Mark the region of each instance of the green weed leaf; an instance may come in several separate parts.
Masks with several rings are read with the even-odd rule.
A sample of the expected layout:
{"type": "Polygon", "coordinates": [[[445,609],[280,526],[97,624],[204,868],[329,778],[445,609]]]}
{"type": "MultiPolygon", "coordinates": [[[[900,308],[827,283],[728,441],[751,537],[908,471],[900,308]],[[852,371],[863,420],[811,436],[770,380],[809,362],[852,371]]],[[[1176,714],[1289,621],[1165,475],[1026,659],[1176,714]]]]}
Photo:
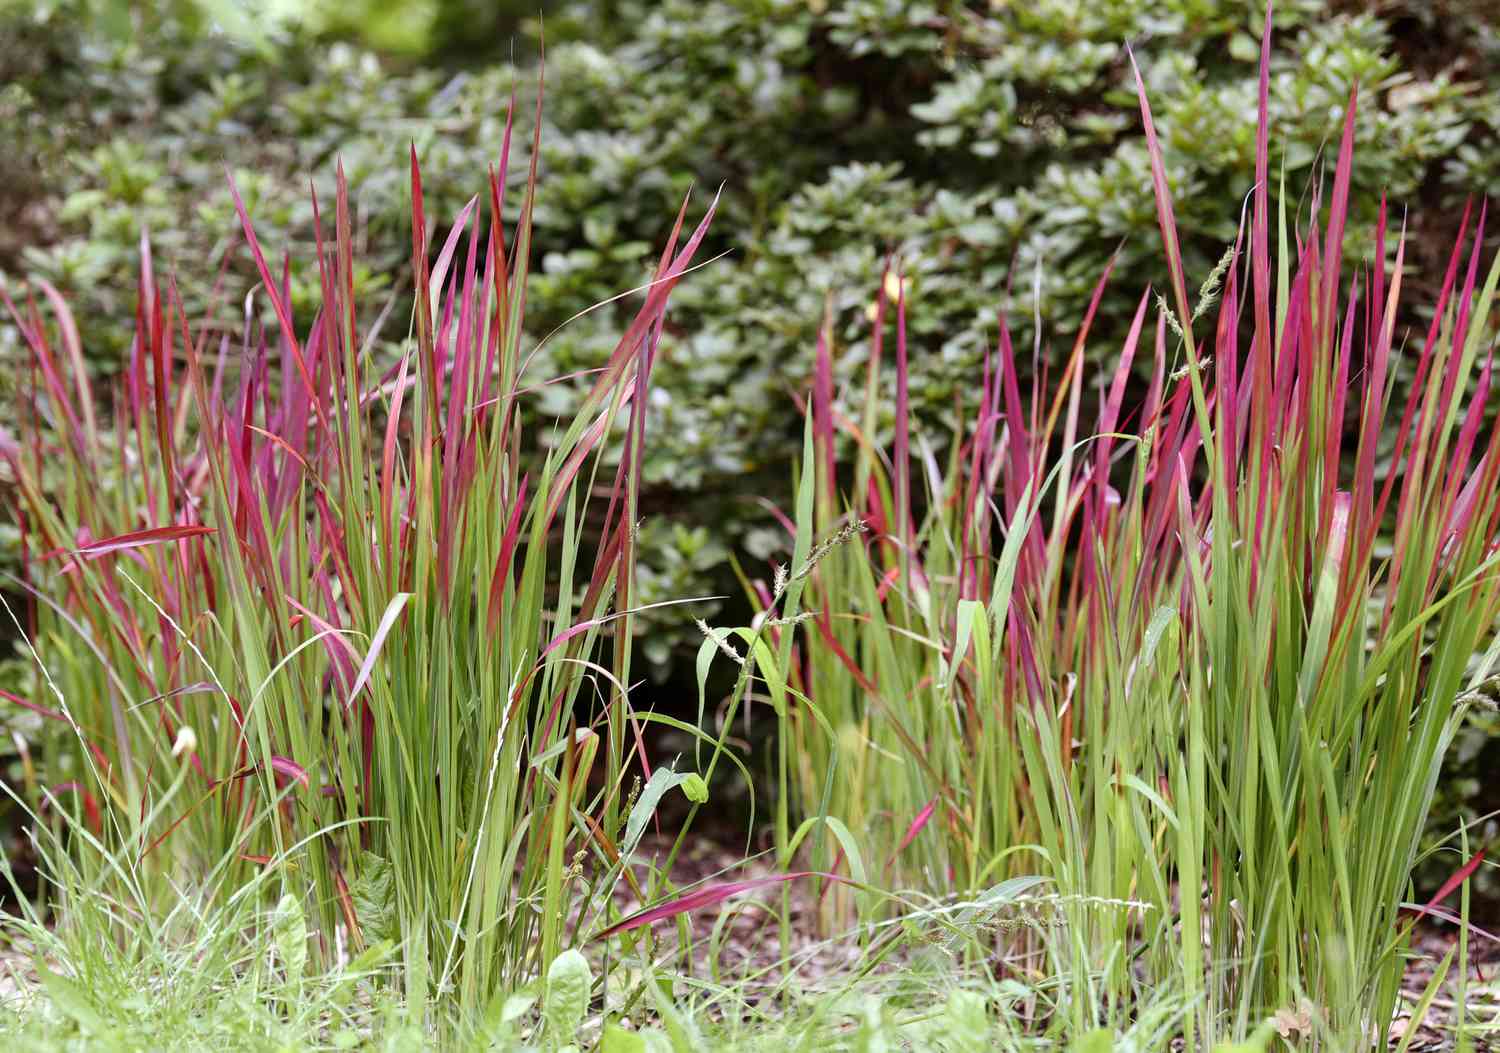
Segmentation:
{"type": "Polygon", "coordinates": [[[571,949],[560,953],[547,971],[543,1016],[550,1043],[555,1047],[570,1044],[581,1025],[588,1006],[592,975],[586,959],[577,949],[571,949]]]}
{"type": "Polygon", "coordinates": [[[600,1047],[600,1053],[647,1053],[647,1040],[641,1033],[628,1031],[616,1024],[612,1023],[605,1027],[600,1047]]]}
{"type": "Polygon", "coordinates": [[[282,896],[273,914],[272,937],[277,958],[282,964],[289,979],[298,981],[305,974],[307,963],[307,942],[308,934],[305,916],[299,898],[289,893],[282,896]]]}
{"type": "Polygon", "coordinates": [[[395,877],[391,862],[372,852],[361,853],[355,879],[350,884],[350,894],[356,916],[366,942],[371,944],[381,940],[395,940],[400,937],[395,908],[395,877]]]}

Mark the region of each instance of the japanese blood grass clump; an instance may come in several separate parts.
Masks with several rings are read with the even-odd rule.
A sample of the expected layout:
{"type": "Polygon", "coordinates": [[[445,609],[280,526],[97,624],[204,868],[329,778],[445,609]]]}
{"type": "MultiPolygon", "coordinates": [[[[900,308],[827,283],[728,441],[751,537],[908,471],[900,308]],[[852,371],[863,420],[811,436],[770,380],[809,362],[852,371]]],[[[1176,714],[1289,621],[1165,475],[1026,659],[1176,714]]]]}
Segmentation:
{"type": "Polygon", "coordinates": [[[486,199],[465,206],[440,248],[433,242],[414,151],[411,159],[413,313],[402,359],[382,377],[370,372],[367,352],[383,319],[367,320],[352,299],[355,241],[348,192],[340,169],[331,225],[318,220],[315,264],[322,299],[310,320],[291,315],[288,272],[267,262],[243,204],[239,218],[276,325],[261,327],[249,307],[240,339],[193,327],[143,251],[136,335],[110,417],[99,415],[67,305],[48,287],[51,323],[33,301],[6,303],[31,348],[38,377],[10,461],[21,492],[40,687],[33,697],[7,694],[54,729],[32,749],[37,807],[70,810],[111,859],[122,853],[166,899],[228,858],[221,885],[234,889],[264,866],[277,871],[276,891],[298,897],[324,961],[388,938],[401,940],[406,998],[417,1019],[431,992],[456,993],[465,1010],[534,976],[594,923],[623,867],[614,841],[623,825],[634,533],[646,390],[670,292],[692,262],[713,210],[684,241],[680,215],[640,309],[609,358],[591,377],[578,413],[539,442],[522,433],[519,406],[530,390],[522,339],[536,174],[533,161],[516,221],[505,224],[510,123],[486,199]],[[613,479],[596,479],[605,444],[619,456],[613,479]],[[193,775],[166,808],[161,806],[181,772],[183,754],[193,775]]]}
{"type": "Polygon", "coordinates": [[[767,631],[797,638],[778,671],[785,849],[814,843],[813,869],[850,868],[840,842],[805,832],[836,820],[863,849],[862,868],[927,894],[972,894],[1017,873],[1044,875],[1067,904],[1078,982],[1099,983],[1104,1001],[1126,999],[1133,980],[1188,998],[1187,1039],[1247,1034],[1277,1009],[1297,1013],[1304,1036],[1335,1049],[1381,1040],[1395,1007],[1410,922],[1399,915],[1445,747],[1470,693],[1492,674],[1500,596],[1500,433],[1486,423],[1492,407],[1491,317],[1500,259],[1480,276],[1484,215],[1466,215],[1424,337],[1413,341],[1411,399],[1393,404],[1405,276],[1401,235],[1388,271],[1385,213],[1373,230],[1372,260],[1347,285],[1341,277],[1356,100],[1350,99],[1327,206],[1318,193],[1298,230],[1289,229],[1283,192],[1273,247],[1263,59],[1256,182],[1248,225],[1194,298],[1182,266],[1163,160],[1141,91],[1170,296],[1144,293],[1114,367],[1096,382],[1084,369],[1091,311],[1053,384],[1044,372],[1024,392],[1006,319],[970,410],[941,462],[909,429],[904,288],[894,275],[881,286],[863,408],[841,409],[825,335],[811,394],[808,456],[817,496],[798,509],[798,536],[851,537],[850,523],[866,524],[864,540],[827,550],[799,598],[813,617],[767,631]],[[895,312],[895,438],[889,451],[876,445],[883,335],[895,312]],[[1143,357],[1149,379],[1140,398],[1132,381],[1143,357]]]}

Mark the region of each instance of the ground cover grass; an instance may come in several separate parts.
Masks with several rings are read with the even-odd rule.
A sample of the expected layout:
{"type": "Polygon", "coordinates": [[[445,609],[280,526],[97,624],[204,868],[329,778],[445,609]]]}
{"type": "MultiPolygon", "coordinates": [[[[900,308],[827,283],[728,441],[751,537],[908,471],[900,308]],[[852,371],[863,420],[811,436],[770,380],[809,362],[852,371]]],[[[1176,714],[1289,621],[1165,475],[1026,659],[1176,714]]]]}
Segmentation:
{"type": "MultiPolygon", "coordinates": [[[[1328,1036],[1380,1036],[1395,1007],[1408,928],[1400,913],[1444,750],[1466,705],[1495,673],[1497,432],[1485,429],[1492,386],[1487,327],[1500,265],[1480,270],[1484,210],[1455,244],[1427,335],[1412,349],[1417,383],[1404,403],[1392,401],[1405,240],[1377,224],[1372,263],[1345,286],[1341,277],[1357,98],[1350,97],[1326,202],[1316,186],[1304,214],[1290,217],[1284,187],[1273,223],[1263,65],[1256,182],[1236,241],[1193,296],[1178,253],[1172,196],[1141,88],[1169,287],[1144,293],[1116,366],[1101,379],[1084,375],[1090,313],[1051,387],[1044,369],[1024,398],[1008,320],[943,465],[909,429],[904,283],[896,269],[878,289],[868,384],[842,407],[833,396],[830,334],[822,339],[812,394],[803,535],[827,539],[796,610],[777,606],[781,588],[759,591],[781,641],[780,776],[798,813],[777,827],[784,853],[821,824],[814,868],[971,895],[1003,879],[1040,873],[1074,901],[1075,960],[1102,974],[1107,1000],[1127,998],[1133,970],[1188,997],[1190,1035],[1243,1034],[1269,1012],[1310,1003],[1328,1036]],[[876,443],[884,321],[895,314],[895,432],[889,448],[876,443]],[[1136,357],[1148,358],[1149,390],[1133,414],[1122,403],[1136,357]],[[1098,390],[1095,426],[1084,423],[1084,389],[1098,390]],[[840,474],[840,443],[854,448],[852,473],[840,474]]],[[[832,902],[860,913],[860,895],[847,891],[832,902]]]]}
{"type": "MultiPolygon", "coordinates": [[[[1101,377],[1088,368],[1091,307],[1055,377],[1045,368],[1038,323],[1029,374],[1004,316],[970,402],[957,405],[948,455],[911,425],[906,283],[898,260],[874,280],[874,344],[860,388],[836,391],[832,327],[819,344],[784,561],[743,578],[760,611],[747,627],[702,625],[697,725],[638,705],[632,655],[639,489],[649,391],[672,290],[692,270],[715,207],[690,226],[684,207],[613,353],[582,377],[536,378],[523,332],[536,171],[510,179],[511,120],[484,189],[439,238],[427,219],[416,151],[410,156],[415,302],[397,366],[376,376],[366,351],[391,319],[354,302],[355,238],[342,174],[310,268],[322,297],[305,322],[292,313],[290,260],[274,265],[236,191],[239,226],[276,323],[196,329],[144,241],[131,360],[109,401],[92,389],[68,304],[50,287],[3,299],[35,363],[6,460],[21,493],[26,609],[8,609],[36,662],[37,690],[2,697],[32,718],[13,799],[29,811],[43,888],[5,923],[22,956],[13,1037],[38,1048],[222,1048],[983,1049],[1351,1049],[1385,1044],[1420,917],[1455,920],[1461,937],[1417,997],[1470,999],[1466,881],[1485,856],[1460,833],[1452,879],[1429,904],[1410,903],[1410,875],[1445,748],[1465,707],[1493,694],[1500,609],[1500,431],[1492,427],[1491,313],[1500,260],[1482,268],[1485,208],[1465,219],[1423,337],[1398,334],[1406,241],[1383,213],[1363,266],[1344,268],[1357,96],[1321,182],[1297,205],[1269,171],[1268,58],[1260,76],[1256,183],[1221,263],[1202,277],[1184,271],[1167,168],[1141,87],[1166,291],[1142,290],[1126,343],[1101,377]],[[770,856],[684,878],[694,816],[728,775],[759,782],[730,738],[742,721],[769,738],[770,856]],[[583,387],[576,413],[542,435],[524,432],[518,407],[555,378],[583,387]],[[769,900],[750,960],[729,971],[720,962],[748,896],[769,900]],[[668,794],[692,805],[676,839],[648,854],[644,837],[668,794]],[[663,762],[647,752],[654,727],[687,734],[696,748],[663,762]],[[707,692],[716,666],[734,679],[723,701],[707,692]]],[[[1481,1036],[1458,1012],[1458,1042],[1481,1036]]]]}

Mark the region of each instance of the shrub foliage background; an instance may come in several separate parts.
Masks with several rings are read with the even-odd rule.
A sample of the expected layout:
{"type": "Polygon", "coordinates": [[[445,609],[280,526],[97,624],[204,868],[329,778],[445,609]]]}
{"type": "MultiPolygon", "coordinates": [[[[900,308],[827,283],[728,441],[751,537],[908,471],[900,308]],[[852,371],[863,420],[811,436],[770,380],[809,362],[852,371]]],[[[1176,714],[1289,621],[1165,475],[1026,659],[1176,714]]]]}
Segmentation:
{"type": "MultiPolygon", "coordinates": [[[[410,243],[402,153],[410,140],[421,155],[431,215],[452,216],[499,142],[509,95],[534,102],[545,10],[545,110],[530,322],[536,339],[553,332],[574,308],[643,282],[669,218],[689,185],[725,188],[707,255],[727,254],[680,287],[658,371],[643,508],[641,601],[737,591],[727,579],[730,551],[763,559],[784,541],[755,497],[783,498],[801,425],[792,394],[806,387],[819,321],[832,312],[838,377],[852,378],[862,366],[870,284],[887,253],[899,256],[910,277],[914,407],[936,421],[968,394],[999,309],[1014,319],[1040,318],[1038,364],[1072,338],[1049,323],[1076,316],[1111,254],[1119,257],[1099,322],[1106,334],[1121,328],[1145,282],[1161,284],[1148,165],[1121,41],[1155,58],[1144,70],[1173,178],[1190,274],[1207,274],[1234,236],[1233,220],[1253,180],[1252,120],[1261,5],[1241,0],[1042,0],[1022,5],[980,0],[589,0],[543,3],[268,5],[272,17],[252,19],[225,0],[129,5],[110,0],[59,0],[0,7],[0,131],[13,146],[0,159],[0,268],[8,281],[45,276],[76,305],[93,367],[108,373],[123,363],[141,230],[149,231],[160,267],[200,277],[230,247],[235,225],[223,170],[231,169],[268,243],[312,239],[307,179],[328,199],[335,156],[348,170],[367,265],[355,294],[389,293],[404,318],[402,257],[410,243]]],[[[1271,86],[1272,164],[1294,189],[1315,179],[1353,83],[1362,91],[1351,230],[1365,230],[1383,191],[1435,228],[1416,231],[1414,279],[1425,286],[1442,273],[1424,247],[1449,243],[1443,220],[1467,194],[1500,190],[1498,26],[1481,3],[1408,0],[1372,4],[1287,0],[1278,7],[1271,86]]],[[[606,310],[573,321],[545,342],[539,374],[557,375],[599,364],[619,327],[606,310]]],[[[643,649],[659,677],[669,677],[711,603],[643,619],[643,649]]],[[[194,312],[215,311],[234,329],[254,277],[243,254],[234,252],[221,298],[205,283],[182,290],[194,312]]],[[[1456,788],[1470,809],[1484,806],[1478,772],[1495,761],[1494,739],[1478,724],[1464,738],[1456,788]]],[[[311,303],[317,276],[293,273],[293,303],[311,303]]],[[[0,337],[8,379],[21,356],[13,332],[0,337]]],[[[553,387],[546,408],[565,412],[578,391],[553,387]]],[[[1367,262],[1369,245],[1352,244],[1345,257],[1367,262]]],[[[384,355],[405,337],[393,323],[384,355]]]]}

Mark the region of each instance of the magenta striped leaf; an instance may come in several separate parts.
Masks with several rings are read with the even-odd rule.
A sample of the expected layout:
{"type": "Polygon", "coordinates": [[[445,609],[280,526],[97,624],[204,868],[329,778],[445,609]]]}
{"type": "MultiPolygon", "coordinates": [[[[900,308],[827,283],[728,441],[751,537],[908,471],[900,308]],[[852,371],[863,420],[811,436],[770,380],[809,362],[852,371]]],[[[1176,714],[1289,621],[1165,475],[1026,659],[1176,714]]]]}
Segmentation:
{"type": "Polygon", "coordinates": [[[836,882],[851,883],[850,879],[835,874],[812,871],[803,871],[728,882],[714,882],[661,904],[635,912],[624,919],[596,933],[593,939],[600,940],[688,913],[716,906],[736,896],[800,879],[814,877],[836,882]]]}

